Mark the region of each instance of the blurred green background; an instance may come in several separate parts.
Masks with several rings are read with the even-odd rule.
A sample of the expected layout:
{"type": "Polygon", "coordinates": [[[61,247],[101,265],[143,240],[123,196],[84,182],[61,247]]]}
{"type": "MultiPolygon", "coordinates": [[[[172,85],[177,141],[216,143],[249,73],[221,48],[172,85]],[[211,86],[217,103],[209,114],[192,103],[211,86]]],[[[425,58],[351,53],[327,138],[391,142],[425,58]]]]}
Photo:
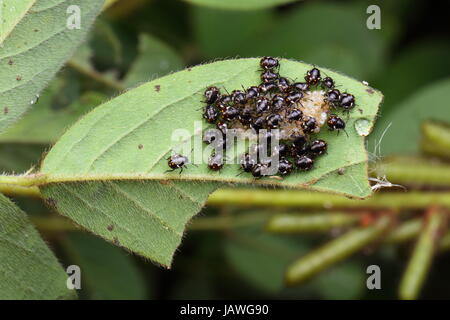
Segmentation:
{"type": "MultiPolygon", "coordinates": [[[[0,137],[0,169],[6,172],[22,172],[39,163],[42,156],[72,122],[91,108],[118,94],[123,90],[186,67],[218,59],[271,55],[294,59],[337,70],[352,77],[363,80],[384,93],[385,98],[376,127],[367,144],[371,152],[387,125],[392,124],[381,145],[381,155],[418,152],[420,124],[423,119],[450,120],[450,30],[445,2],[411,0],[381,1],[333,1],[319,0],[301,1],[268,9],[239,11],[214,9],[178,0],[119,0],[106,9],[97,22],[89,38],[46,90],[33,110],[16,126],[0,137]],[[366,7],[375,3],[381,7],[381,30],[368,30],[366,7]]],[[[232,215],[260,217],[235,226],[224,223],[212,226],[192,225],[175,257],[173,269],[168,271],[82,231],[70,231],[71,225],[61,226],[59,219],[52,225],[54,216],[39,200],[17,199],[21,207],[32,214],[39,229],[64,265],[77,264],[82,268],[83,286],[79,297],[89,299],[206,299],[221,298],[368,299],[396,298],[397,287],[411,246],[383,247],[373,252],[364,252],[328,270],[299,288],[284,288],[283,273],[288,264],[335,234],[305,235],[272,235],[262,231],[263,216],[273,214],[276,209],[250,211],[229,206],[205,208],[196,220],[206,217],[225,217],[232,215]],[[366,266],[377,263],[382,269],[382,290],[366,290],[366,266]]],[[[438,256],[422,294],[422,298],[450,298],[450,256],[438,256]]]]}

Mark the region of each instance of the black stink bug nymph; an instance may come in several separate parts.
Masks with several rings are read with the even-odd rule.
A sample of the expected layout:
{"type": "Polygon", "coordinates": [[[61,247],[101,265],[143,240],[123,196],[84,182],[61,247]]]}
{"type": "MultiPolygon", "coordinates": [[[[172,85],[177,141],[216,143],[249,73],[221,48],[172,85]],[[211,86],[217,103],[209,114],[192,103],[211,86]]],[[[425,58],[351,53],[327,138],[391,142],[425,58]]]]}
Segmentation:
{"type": "Polygon", "coordinates": [[[217,87],[213,86],[208,88],[207,88],[204,94],[206,100],[204,101],[208,104],[211,104],[216,102],[220,97],[220,91],[217,87]]]}
{"type": "Polygon", "coordinates": [[[267,56],[265,57],[263,57],[260,61],[260,65],[262,69],[266,70],[270,70],[278,67],[279,65],[279,61],[275,58],[267,56]]]}
{"type": "Polygon", "coordinates": [[[341,130],[345,129],[346,124],[345,124],[344,120],[343,120],[336,115],[335,114],[331,114],[328,119],[327,122],[327,124],[330,130],[332,131],[337,130],[341,130]]]}
{"type": "Polygon", "coordinates": [[[203,118],[208,122],[210,123],[214,123],[218,120],[219,116],[219,110],[213,105],[207,105],[205,109],[203,114],[203,118]]]}
{"type": "Polygon", "coordinates": [[[319,83],[321,79],[321,74],[319,69],[315,68],[313,68],[307,72],[307,74],[305,77],[305,81],[310,85],[315,85],[319,83]]]}
{"type": "Polygon", "coordinates": [[[326,152],[327,148],[327,144],[324,140],[318,139],[319,140],[314,140],[310,145],[309,150],[311,155],[313,156],[317,156],[321,155],[326,152]]]}
{"type": "Polygon", "coordinates": [[[342,93],[340,99],[340,105],[344,110],[349,111],[355,106],[355,98],[352,94],[346,93],[342,93]]]}
{"type": "Polygon", "coordinates": [[[223,154],[219,153],[216,154],[214,153],[209,157],[208,162],[208,167],[209,169],[214,171],[218,171],[223,168],[224,163],[223,154]]]}
{"type": "Polygon", "coordinates": [[[177,169],[181,168],[180,174],[182,173],[183,169],[184,168],[185,168],[189,161],[187,157],[179,154],[174,154],[167,159],[168,161],[168,166],[173,170],[169,170],[169,171],[173,171],[177,169]]]}

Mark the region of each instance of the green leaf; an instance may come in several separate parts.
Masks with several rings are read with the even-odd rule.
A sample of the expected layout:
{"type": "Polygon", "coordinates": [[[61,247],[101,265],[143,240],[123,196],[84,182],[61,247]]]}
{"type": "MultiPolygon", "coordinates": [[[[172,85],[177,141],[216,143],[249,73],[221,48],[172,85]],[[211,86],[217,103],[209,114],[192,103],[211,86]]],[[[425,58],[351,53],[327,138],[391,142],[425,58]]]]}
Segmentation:
{"type": "Polygon", "coordinates": [[[376,82],[376,86],[383,92],[386,98],[383,107],[383,114],[386,115],[413,92],[437,80],[446,78],[450,72],[450,62],[447,58],[447,54],[450,50],[450,43],[443,41],[437,41],[436,40],[418,43],[405,49],[405,50],[389,67],[388,72],[384,72],[376,82]],[[410,72],[413,68],[414,72],[410,72]]]}
{"type": "Polygon", "coordinates": [[[17,206],[4,196],[0,194],[0,259],[1,263],[0,282],[0,299],[72,299],[77,297],[73,290],[69,290],[66,285],[67,275],[62,268],[53,254],[46,245],[29,221],[25,213],[18,208],[17,206]]]}
{"type": "Polygon", "coordinates": [[[380,156],[397,153],[415,153],[419,151],[419,145],[421,127],[421,123],[426,120],[437,120],[450,119],[450,108],[448,108],[448,102],[450,98],[450,79],[440,81],[436,82],[422,89],[420,89],[400,104],[394,107],[392,112],[378,122],[370,141],[370,146],[375,146],[382,135],[384,130],[389,126],[389,128],[386,132],[380,146],[380,156]]]}
{"type": "Polygon", "coordinates": [[[65,130],[84,114],[91,110],[95,106],[106,100],[106,97],[102,94],[94,92],[88,92],[65,108],[54,108],[53,101],[61,91],[62,86],[62,82],[58,81],[52,84],[47,92],[39,101],[34,108],[15,124],[0,135],[0,143],[17,143],[50,144],[56,142],[59,137],[63,134],[65,130]]]}
{"type": "Polygon", "coordinates": [[[304,254],[308,251],[309,247],[306,243],[296,240],[268,234],[264,233],[257,229],[248,228],[237,232],[233,232],[227,240],[224,248],[227,260],[233,269],[245,279],[248,283],[261,290],[267,293],[275,294],[284,288],[284,273],[287,266],[291,263],[300,255],[304,254]]]}
{"type": "Polygon", "coordinates": [[[383,65],[386,49],[386,42],[380,34],[373,30],[369,30],[365,27],[367,15],[358,7],[348,4],[310,2],[303,5],[298,8],[273,17],[266,11],[243,13],[237,13],[235,18],[233,12],[225,12],[203,9],[194,12],[196,36],[201,46],[202,53],[209,59],[226,56],[231,57],[238,56],[243,57],[266,56],[264,55],[281,56],[328,66],[365,80],[378,72],[383,65]],[[230,25],[230,21],[234,21],[229,28],[223,29],[224,25],[230,25]],[[311,28],[317,24],[320,20],[320,27],[311,28]],[[225,39],[223,45],[219,43],[221,39],[225,39]]]}
{"type": "Polygon", "coordinates": [[[250,10],[266,8],[272,7],[299,1],[300,0],[225,0],[227,1],[219,0],[184,0],[196,5],[211,7],[221,9],[244,10],[250,10]]]}
{"type": "Polygon", "coordinates": [[[71,233],[63,240],[63,245],[72,263],[78,265],[82,271],[82,292],[87,291],[90,298],[95,299],[107,299],[111,300],[126,299],[147,299],[146,283],[141,272],[134,263],[132,256],[100,239],[94,237],[88,234],[78,233],[71,233]]]}
{"type": "Polygon", "coordinates": [[[180,70],[183,66],[183,62],[176,52],[164,43],[157,39],[149,35],[144,34],[139,37],[139,55],[133,64],[124,81],[127,87],[131,87],[146,81],[160,77],[172,72],[180,70]]]}
{"type": "Polygon", "coordinates": [[[74,1],[54,0],[47,1],[43,0],[24,1],[24,5],[17,6],[16,1],[12,0],[3,1],[6,7],[7,28],[0,33],[0,104],[2,111],[0,118],[0,133],[20,118],[23,113],[27,111],[42,89],[44,89],[48,82],[61,67],[64,62],[70,57],[77,45],[81,42],[102,6],[104,0],[78,0],[74,1]],[[66,25],[69,16],[66,12],[69,5],[78,5],[81,10],[81,29],[69,29],[66,25]]]}
{"type": "MultiPolygon", "coordinates": [[[[50,151],[42,165],[42,192],[55,203],[59,211],[96,234],[165,265],[169,265],[174,251],[180,242],[186,222],[200,210],[209,194],[222,183],[251,183],[328,191],[361,198],[369,196],[371,192],[367,175],[367,156],[364,146],[364,135],[369,133],[383,95],[361,83],[329,70],[322,69],[355,95],[358,102],[358,109],[350,113],[347,123],[348,137],[324,130],[319,135],[329,142],[329,153],[318,161],[315,169],[305,173],[291,175],[282,180],[266,178],[256,181],[247,175],[240,175],[239,165],[228,165],[221,172],[211,173],[205,164],[190,167],[181,174],[177,172],[167,173],[167,158],[179,143],[171,140],[172,131],[185,128],[193,140],[201,138],[201,131],[194,128],[194,123],[201,120],[202,95],[205,88],[213,84],[232,90],[243,86],[256,85],[259,81],[258,59],[242,59],[217,62],[188,69],[145,84],[122,95],[98,107],[73,126],[50,151]],[[365,131],[362,136],[355,130],[355,124],[363,121],[365,131]],[[341,168],[347,168],[349,174],[340,175],[336,172],[341,168]],[[116,225],[114,233],[108,230],[109,225],[116,225]]],[[[304,74],[312,66],[293,61],[282,60],[281,74],[291,78],[296,78],[304,74]]]]}

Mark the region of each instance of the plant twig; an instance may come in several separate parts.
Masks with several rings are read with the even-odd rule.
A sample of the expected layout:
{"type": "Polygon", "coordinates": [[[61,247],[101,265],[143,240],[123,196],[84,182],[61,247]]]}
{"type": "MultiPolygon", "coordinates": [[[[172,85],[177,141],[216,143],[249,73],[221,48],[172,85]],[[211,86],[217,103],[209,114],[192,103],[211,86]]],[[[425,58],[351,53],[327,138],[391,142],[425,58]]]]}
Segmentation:
{"type": "Polygon", "coordinates": [[[354,225],[359,221],[360,217],[359,215],[342,212],[322,212],[320,213],[303,214],[285,213],[278,213],[272,216],[266,224],[265,229],[270,232],[281,233],[290,233],[313,232],[325,232],[337,227],[346,227],[354,225]]]}
{"type": "Polygon", "coordinates": [[[435,243],[438,243],[439,237],[446,222],[446,212],[437,207],[432,206],[427,212],[425,225],[417,242],[407,267],[400,284],[399,293],[400,298],[408,300],[414,299],[418,296],[431,264],[434,253],[437,247],[435,243]]]}
{"type": "Polygon", "coordinates": [[[292,264],[288,269],[286,273],[286,283],[289,285],[296,285],[301,283],[323,270],[336,263],[346,258],[375,240],[382,236],[389,227],[392,219],[389,215],[383,215],[371,225],[367,227],[362,227],[352,230],[319,248],[309,253],[292,264]]]}

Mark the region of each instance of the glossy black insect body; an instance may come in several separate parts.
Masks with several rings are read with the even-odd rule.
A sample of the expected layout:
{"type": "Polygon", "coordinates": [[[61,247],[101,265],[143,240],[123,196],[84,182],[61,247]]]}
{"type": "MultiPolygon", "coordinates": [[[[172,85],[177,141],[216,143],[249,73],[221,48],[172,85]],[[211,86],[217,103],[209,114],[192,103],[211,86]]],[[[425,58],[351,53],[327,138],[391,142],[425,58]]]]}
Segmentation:
{"type": "Polygon", "coordinates": [[[326,89],[334,89],[335,85],[335,84],[334,80],[330,77],[325,77],[321,82],[323,88],[326,89]]]}
{"type": "Polygon", "coordinates": [[[247,98],[245,93],[239,90],[234,90],[231,95],[233,102],[240,105],[243,105],[247,102],[247,98]]]}
{"type": "Polygon", "coordinates": [[[278,167],[278,172],[279,174],[284,176],[289,174],[292,172],[293,168],[293,164],[288,160],[284,158],[283,158],[279,160],[278,167]]]}
{"type": "Polygon", "coordinates": [[[278,81],[278,87],[281,92],[285,92],[289,91],[290,87],[290,83],[288,79],[283,77],[280,77],[278,81]]]}
{"type": "Polygon", "coordinates": [[[278,74],[270,70],[267,70],[261,74],[261,79],[263,83],[273,82],[277,80],[278,80],[279,76],[278,74]]]}
{"type": "Polygon", "coordinates": [[[303,112],[299,109],[291,109],[293,110],[288,111],[286,118],[291,121],[296,121],[301,119],[303,115],[303,112]]]}
{"type": "Polygon", "coordinates": [[[258,88],[259,88],[262,93],[267,93],[272,91],[277,88],[277,84],[274,82],[268,82],[260,84],[258,88]]]}
{"type": "Polygon", "coordinates": [[[333,106],[336,107],[339,103],[341,96],[341,95],[340,91],[336,89],[332,89],[332,90],[327,91],[325,95],[325,99],[333,106]]]}
{"type": "Polygon", "coordinates": [[[250,153],[245,153],[240,160],[240,165],[243,171],[246,172],[251,172],[256,164],[256,157],[249,154],[250,153]]]}
{"type": "Polygon", "coordinates": [[[295,164],[298,169],[302,171],[307,171],[312,169],[314,164],[314,160],[307,156],[303,155],[302,156],[298,156],[295,161],[295,164]]]}
{"type": "Polygon", "coordinates": [[[315,68],[309,70],[306,75],[305,77],[305,81],[310,85],[316,85],[320,82],[321,78],[321,74],[319,69],[315,68]]]}
{"type": "Polygon", "coordinates": [[[172,171],[180,168],[183,169],[189,161],[187,157],[179,154],[174,154],[168,158],[168,165],[172,170],[172,171]]]}
{"type": "Polygon", "coordinates": [[[326,152],[327,148],[327,143],[323,140],[319,139],[317,140],[313,140],[315,141],[311,142],[309,149],[311,155],[313,156],[317,156],[321,155],[326,152]]]}
{"type": "Polygon", "coordinates": [[[223,118],[226,120],[230,120],[234,119],[239,116],[240,112],[240,110],[239,109],[232,106],[228,107],[227,108],[223,113],[223,118]]]}
{"type": "Polygon", "coordinates": [[[302,128],[305,134],[306,133],[313,133],[317,126],[317,123],[315,118],[311,117],[307,117],[302,124],[302,128]]]}
{"type": "Polygon", "coordinates": [[[205,102],[208,104],[212,104],[216,102],[220,97],[220,91],[217,87],[213,86],[208,88],[207,88],[205,92],[204,91],[205,102]]]}
{"type": "Polygon", "coordinates": [[[233,103],[231,96],[227,95],[224,95],[220,97],[217,103],[218,107],[223,111],[229,106],[233,103]]]}
{"type": "Polygon", "coordinates": [[[286,104],[284,97],[281,95],[277,95],[279,94],[272,96],[272,102],[271,100],[272,107],[274,111],[277,111],[283,108],[286,104]]]}
{"type": "Polygon", "coordinates": [[[265,70],[271,70],[278,67],[279,65],[279,61],[275,58],[267,56],[265,57],[263,57],[260,61],[260,66],[265,70]]]}
{"type": "Polygon", "coordinates": [[[247,100],[251,100],[257,98],[260,94],[260,88],[256,86],[252,86],[246,90],[246,96],[247,100]]]}
{"type": "Polygon", "coordinates": [[[275,155],[277,155],[283,157],[287,155],[289,150],[289,148],[286,144],[282,143],[281,143],[276,146],[274,146],[274,151],[275,155]]]}
{"type": "Polygon", "coordinates": [[[295,89],[302,92],[307,91],[308,91],[310,87],[308,83],[304,82],[299,82],[295,83],[291,86],[295,89]]]}
{"type": "Polygon", "coordinates": [[[245,107],[240,110],[239,119],[242,124],[247,125],[251,123],[252,115],[252,110],[251,106],[247,105],[245,107]]]}
{"type": "Polygon", "coordinates": [[[268,116],[266,120],[267,122],[268,127],[272,129],[278,128],[279,124],[283,119],[282,118],[279,114],[272,114],[268,116]]]}
{"type": "Polygon", "coordinates": [[[203,118],[208,122],[211,123],[215,123],[218,119],[220,115],[220,113],[218,109],[213,105],[210,105],[206,106],[203,114],[203,118]]]}
{"type": "Polygon", "coordinates": [[[327,124],[330,130],[334,131],[335,130],[341,130],[345,129],[346,124],[345,123],[341,118],[334,114],[331,114],[328,119],[327,122],[327,124]]]}
{"type": "Polygon", "coordinates": [[[264,97],[260,97],[256,102],[256,113],[260,114],[269,110],[270,105],[270,101],[266,98],[264,97]]]}
{"type": "Polygon", "coordinates": [[[217,129],[221,131],[223,135],[227,135],[226,134],[228,130],[228,124],[224,122],[218,122],[216,125],[217,129]]]}
{"type": "Polygon", "coordinates": [[[352,94],[346,93],[342,93],[340,99],[340,105],[344,110],[348,111],[355,107],[355,98],[352,94]]]}
{"type": "Polygon", "coordinates": [[[257,131],[264,128],[266,124],[266,121],[264,116],[260,116],[260,117],[253,118],[251,123],[251,127],[257,131]]]}
{"type": "Polygon", "coordinates": [[[218,171],[223,168],[224,163],[223,154],[219,153],[215,154],[215,153],[211,155],[208,160],[208,167],[209,169],[214,171],[218,171]]]}
{"type": "Polygon", "coordinates": [[[267,165],[265,164],[257,163],[252,169],[251,174],[256,178],[260,178],[264,175],[264,171],[267,169],[267,165]]]}
{"type": "Polygon", "coordinates": [[[301,92],[292,92],[288,94],[285,99],[288,104],[298,103],[303,97],[303,93],[301,92]]]}

